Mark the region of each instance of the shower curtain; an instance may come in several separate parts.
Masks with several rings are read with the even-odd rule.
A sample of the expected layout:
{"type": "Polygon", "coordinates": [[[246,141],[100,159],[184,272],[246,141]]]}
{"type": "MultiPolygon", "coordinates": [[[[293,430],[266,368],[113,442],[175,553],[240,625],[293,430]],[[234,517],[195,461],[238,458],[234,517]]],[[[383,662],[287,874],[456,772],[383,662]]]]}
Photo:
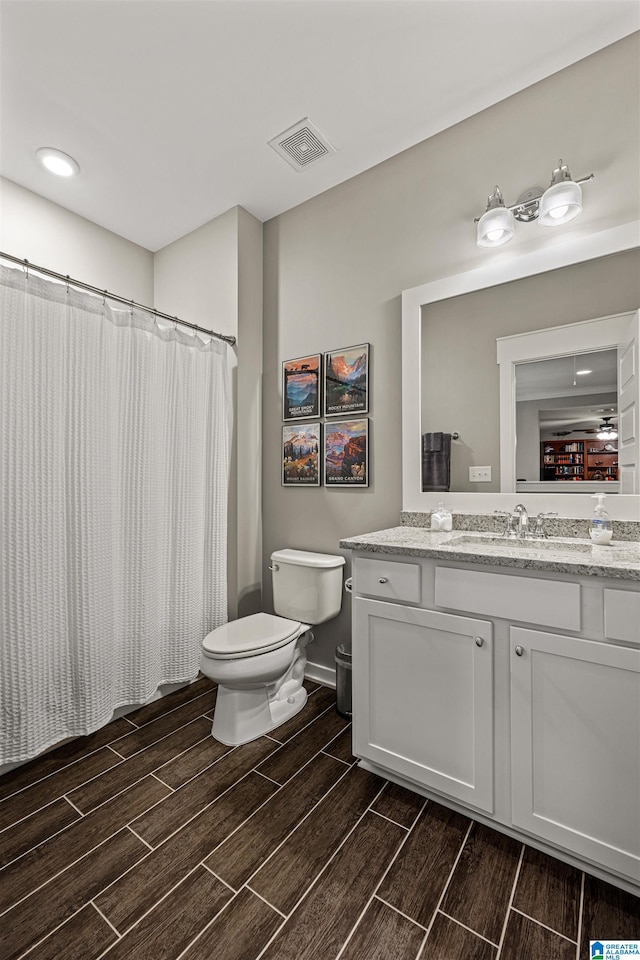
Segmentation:
{"type": "Polygon", "coordinates": [[[226,525],[230,435],[230,403],[226,344],[213,339],[207,343],[172,326],[162,327],[145,310],[115,309],[102,299],[0,264],[0,765],[27,759],[62,739],[89,733],[109,721],[118,706],[146,701],[161,684],[192,680],[198,672],[202,636],[226,620],[226,525]]]}

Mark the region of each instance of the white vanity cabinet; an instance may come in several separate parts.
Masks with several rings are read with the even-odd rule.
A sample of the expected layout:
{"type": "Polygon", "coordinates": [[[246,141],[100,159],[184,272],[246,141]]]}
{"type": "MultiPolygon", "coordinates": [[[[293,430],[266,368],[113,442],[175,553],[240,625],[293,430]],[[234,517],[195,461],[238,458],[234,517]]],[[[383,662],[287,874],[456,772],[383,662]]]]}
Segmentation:
{"type": "Polygon", "coordinates": [[[435,798],[636,893],[640,893],[640,616],[639,583],[422,558],[354,554],[353,566],[353,751],[366,768],[435,798]]]}
{"type": "Polygon", "coordinates": [[[491,813],[493,809],[493,651],[491,622],[360,597],[356,598],[354,611],[356,668],[353,695],[358,722],[354,723],[354,749],[357,755],[365,756],[424,786],[428,786],[491,813]]]}
{"type": "Polygon", "coordinates": [[[640,651],[629,647],[514,627],[510,629],[511,693],[511,776],[512,824],[616,872],[640,881],[640,651]]]}

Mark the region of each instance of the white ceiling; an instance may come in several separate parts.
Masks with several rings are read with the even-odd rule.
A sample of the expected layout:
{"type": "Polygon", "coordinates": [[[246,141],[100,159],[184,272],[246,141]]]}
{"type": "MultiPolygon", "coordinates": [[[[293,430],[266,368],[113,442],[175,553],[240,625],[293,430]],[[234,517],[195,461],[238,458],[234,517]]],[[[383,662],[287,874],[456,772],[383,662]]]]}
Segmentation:
{"type": "Polygon", "coordinates": [[[640,28],[639,0],[0,0],[0,173],[7,178],[153,251],[239,204],[261,220],[269,219],[640,28]],[[268,140],[307,116],[338,150],[303,172],[296,172],[268,146],[268,140]],[[55,178],[38,167],[34,153],[39,146],[54,146],[76,157],[82,174],[72,181],[55,178]]]}

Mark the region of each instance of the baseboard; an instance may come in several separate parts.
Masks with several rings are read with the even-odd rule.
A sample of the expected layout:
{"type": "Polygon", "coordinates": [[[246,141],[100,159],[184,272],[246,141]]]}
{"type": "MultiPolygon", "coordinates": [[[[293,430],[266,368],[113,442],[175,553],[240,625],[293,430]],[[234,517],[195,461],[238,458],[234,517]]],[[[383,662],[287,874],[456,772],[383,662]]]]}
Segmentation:
{"type": "Polygon", "coordinates": [[[330,688],[336,689],[336,676],[335,669],[319,664],[307,661],[305,672],[305,677],[310,680],[314,681],[330,688]]]}

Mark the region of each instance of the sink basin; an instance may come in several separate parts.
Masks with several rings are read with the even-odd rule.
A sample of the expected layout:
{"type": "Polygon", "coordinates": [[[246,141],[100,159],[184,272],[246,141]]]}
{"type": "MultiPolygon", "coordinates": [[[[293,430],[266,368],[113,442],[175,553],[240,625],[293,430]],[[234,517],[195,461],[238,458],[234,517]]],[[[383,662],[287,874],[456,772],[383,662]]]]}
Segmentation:
{"type": "Polygon", "coordinates": [[[503,549],[530,549],[538,551],[548,551],[590,554],[594,546],[591,542],[563,539],[557,540],[552,538],[546,539],[531,539],[523,540],[502,538],[498,535],[468,534],[451,538],[447,543],[448,546],[481,545],[485,547],[503,549]]]}

